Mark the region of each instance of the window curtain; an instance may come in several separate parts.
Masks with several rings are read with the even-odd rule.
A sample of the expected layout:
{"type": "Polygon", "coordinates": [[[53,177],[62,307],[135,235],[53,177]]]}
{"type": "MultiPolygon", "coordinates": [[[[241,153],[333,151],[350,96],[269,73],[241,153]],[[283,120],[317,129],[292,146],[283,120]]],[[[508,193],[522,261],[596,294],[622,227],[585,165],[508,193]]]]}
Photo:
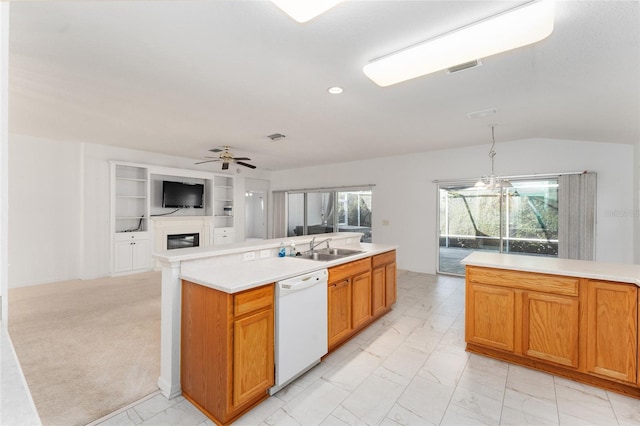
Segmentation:
{"type": "Polygon", "coordinates": [[[287,213],[286,202],[286,192],[282,191],[273,192],[273,238],[283,238],[287,236],[287,218],[286,211],[287,213]]]}
{"type": "Polygon", "coordinates": [[[558,201],[558,257],[571,259],[594,260],[595,255],[596,193],[596,173],[584,173],[576,175],[559,175],[558,201]]]}

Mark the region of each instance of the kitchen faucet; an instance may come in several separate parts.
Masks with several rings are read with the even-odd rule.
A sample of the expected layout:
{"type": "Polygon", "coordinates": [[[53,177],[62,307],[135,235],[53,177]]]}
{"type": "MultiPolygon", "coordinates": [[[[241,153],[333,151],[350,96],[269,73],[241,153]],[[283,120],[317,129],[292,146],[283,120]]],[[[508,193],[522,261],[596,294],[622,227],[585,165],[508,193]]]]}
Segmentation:
{"type": "Polygon", "coordinates": [[[313,236],[310,245],[310,250],[309,248],[308,252],[313,252],[314,249],[318,246],[326,242],[327,248],[328,249],[330,248],[329,243],[329,242],[332,238],[330,237],[317,243],[315,243],[315,236],[313,236]]]}

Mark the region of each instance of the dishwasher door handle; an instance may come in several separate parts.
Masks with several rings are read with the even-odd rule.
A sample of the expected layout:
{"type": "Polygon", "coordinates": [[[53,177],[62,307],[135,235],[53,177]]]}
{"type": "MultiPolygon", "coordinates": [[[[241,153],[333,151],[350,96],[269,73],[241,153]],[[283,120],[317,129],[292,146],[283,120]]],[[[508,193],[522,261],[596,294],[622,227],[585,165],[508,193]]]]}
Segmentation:
{"type": "Polygon", "coordinates": [[[312,279],[308,277],[292,283],[280,284],[282,288],[293,291],[302,290],[311,287],[320,283],[321,282],[318,278],[312,279]]]}

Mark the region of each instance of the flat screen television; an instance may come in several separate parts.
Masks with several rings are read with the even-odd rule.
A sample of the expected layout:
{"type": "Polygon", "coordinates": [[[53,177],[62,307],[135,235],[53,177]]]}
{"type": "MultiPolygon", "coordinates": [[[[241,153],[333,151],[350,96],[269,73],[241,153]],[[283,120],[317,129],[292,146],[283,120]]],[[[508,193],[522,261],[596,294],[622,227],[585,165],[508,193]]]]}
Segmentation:
{"type": "Polygon", "coordinates": [[[193,184],[169,181],[163,181],[163,197],[162,206],[166,208],[203,208],[203,202],[204,184],[193,184]]]}

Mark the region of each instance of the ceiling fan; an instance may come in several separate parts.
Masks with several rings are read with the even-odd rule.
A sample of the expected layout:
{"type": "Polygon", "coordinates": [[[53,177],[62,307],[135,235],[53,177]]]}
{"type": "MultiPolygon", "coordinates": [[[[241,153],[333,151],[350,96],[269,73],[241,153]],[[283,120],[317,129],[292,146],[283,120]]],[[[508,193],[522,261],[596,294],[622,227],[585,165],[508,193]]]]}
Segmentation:
{"type": "Polygon", "coordinates": [[[200,162],[194,164],[201,164],[211,162],[215,162],[222,161],[222,170],[227,170],[230,163],[235,163],[247,167],[251,169],[255,169],[257,167],[245,162],[251,159],[247,157],[234,157],[230,150],[230,146],[224,146],[222,149],[218,148],[210,149],[210,151],[216,153],[220,153],[218,158],[212,157],[204,157],[207,158],[214,158],[211,160],[207,160],[200,162]]]}

